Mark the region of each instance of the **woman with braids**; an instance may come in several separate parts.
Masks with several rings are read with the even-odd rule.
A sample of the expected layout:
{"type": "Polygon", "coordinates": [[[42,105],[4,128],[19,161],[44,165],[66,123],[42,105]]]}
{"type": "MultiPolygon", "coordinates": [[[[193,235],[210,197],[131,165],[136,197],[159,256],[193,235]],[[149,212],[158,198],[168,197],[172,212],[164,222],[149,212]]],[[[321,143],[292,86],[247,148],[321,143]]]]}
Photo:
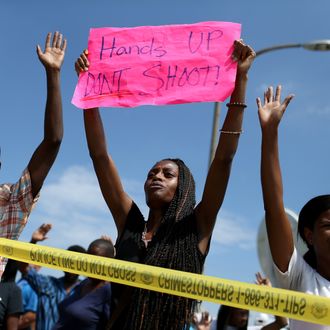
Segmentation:
{"type": "MultiPolygon", "coordinates": [[[[276,272],[275,272],[279,285],[284,288],[330,298],[330,195],[323,195],[315,197],[306,203],[300,212],[298,222],[298,233],[308,246],[308,251],[303,257],[295,250],[291,227],[284,208],[283,191],[278,146],[278,127],[285,111],[293,95],[287,97],[281,103],[281,86],[278,86],[274,95],[273,88],[269,87],[264,96],[264,105],[258,97],[257,101],[260,123],[262,132],[261,167],[261,177],[268,238],[276,272]]],[[[321,330],[330,329],[330,327],[290,319],[290,329],[309,330],[321,330]]],[[[322,309],[318,316],[322,317],[322,309]]]]}
{"type": "MultiPolygon", "coordinates": [[[[241,134],[248,71],[255,56],[255,52],[241,41],[236,41],[234,45],[233,57],[238,63],[238,67],[235,88],[228,105],[229,109],[222,130],[215,156],[208,174],[201,202],[195,206],[195,182],[189,170],[181,159],[165,159],[158,162],[150,169],[144,186],[147,204],[150,210],[146,221],[137,206],[124,190],[118,173],[114,163],[107,151],[105,135],[98,109],[84,110],[84,121],[88,147],[103,196],[113,216],[118,232],[118,238],[116,244],[117,258],[119,259],[201,274],[208,250],[210,239],[217,215],[224,198],[229,177],[232,160],[237,148],[240,132],[241,134]]],[[[116,329],[183,329],[188,327],[195,304],[194,300],[141,289],[134,289],[113,284],[114,306],[109,328],[116,329]]],[[[88,70],[88,54],[86,50],[75,63],[77,73],[88,70]]]]}

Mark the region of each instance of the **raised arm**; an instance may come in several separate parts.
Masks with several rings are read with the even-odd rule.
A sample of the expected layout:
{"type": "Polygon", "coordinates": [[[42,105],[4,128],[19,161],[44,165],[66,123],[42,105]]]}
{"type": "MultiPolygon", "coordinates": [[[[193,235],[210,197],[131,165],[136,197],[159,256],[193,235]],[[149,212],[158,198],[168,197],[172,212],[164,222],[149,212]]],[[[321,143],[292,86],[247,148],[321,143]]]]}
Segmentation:
{"type": "Polygon", "coordinates": [[[27,329],[34,327],[36,319],[36,313],[31,311],[29,311],[20,316],[18,324],[18,329],[24,329],[29,328],[27,329]]]}
{"type": "Polygon", "coordinates": [[[294,244],[290,224],[285,212],[283,200],[283,188],[279,158],[278,141],[278,126],[287,107],[293,96],[293,95],[288,96],[281,104],[281,86],[278,86],[274,98],[273,88],[269,87],[264,96],[264,105],[259,98],[257,99],[258,111],[262,134],[261,159],[261,179],[267,230],[268,238],[273,259],[278,268],[284,273],[287,269],[294,248],[294,244]]]}
{"type": "MultiPolygon", "coordinates": [[[[288,322],[287,318],[280,316],[275,315],[275,321],[262,327],[262,330],[278,330],[284,328],[288,323],[288,322]]],[[[272,287],[272,284],[269,278],[262,276],[260,272],[256,273],[256,284],[260,285],[264,285],[270,287],[272,287]]]]}
{"type": "Polygon", "coordinates": [[[62,106],[61,102],[60,83],[60,71],[64,58],[66,46],[66,41],[59,32],[55,32],[51,43],[51,33],[47,33],[46,42],[44,53],[38,44],[37,48],[37,52],[39,59],[45,68],[47,81],[47,98],[44,122],[44,137],[41,143],[35,151],[28,165],[32,184],[32,193],[34,197],[37,195],[50,169],[54,162],[62,140],[63,134],[62,106]]]}
{"type": "Polygon", "coordinates": [[[52,224],[50,223],[45,223],[43,224],[33,232],[31,238],[30,243],[35,244],[37,243],[45,240],[48,239],[48,235],[47,237],[48,232],[52,229],[52,224]]]}
{"type": "MultiPolygon", "coordinates": [[[[119,236],[124,228],[126,219],[132,204],[132,200],[125,192],[118,172],[112,158],[108,153],[106,139],[100,114],[98,109],[89,109],[84,111],[84,121],[86,137],[89,151],[103,196],[113,216],[119,236]]],[[[89,63],[87,58],[88,52],[84,51],[75,63],[75,68],[77,73],[83,72],[88,70],[89,63]]]]}
{"type": "Polygon", "coordinates": [[[215,224],[217,214],[223,202],[230,174],[232,162],[237,149],[239,137],[242,129],[243,114],[245,106],[245,98],[248,75],[248,71],[255,57],[255,53],[252,48],[246,45],[241,41],[235,41],[234,48],[233,57],[238,63],[235,87],[230,99],[228,106],[228,110],[221,132],[217,148],[207,176],[202,199],[196,209],[196,217],[200,240],[199,247],[202,252],[206,251],[209,239],[215,224]]]}
{"type": "MultiPolygon", "coordinates": [[[[48,238],[47,235],[50,230],[51,230],[52,226],[53,225],[49,223],[45,223],[43,224],[33,232],[31,238],[30,243],[35,244],[42,241],[46,240],[48,238]]],[[[26,275],[28,272],[29,268],[29,264],[28,263],[20,262],[16,262],[18,263],[18,267],[22,275],[26,275]]]]}
{"type": "Polygon", "coordinates": [[[6,317],[6,329],[9,330],[16,330],[18,329],[20,314],[11,314],[6,317]]]}
{"type": "Polygon", "coordinates": [[[194,313],[192,320],[192,324],[196,330],[211,330],[212,318],[208,311],[204,311],[206,312],[202,312],[199,320],[198,315],[197,313],[194,313]]]}

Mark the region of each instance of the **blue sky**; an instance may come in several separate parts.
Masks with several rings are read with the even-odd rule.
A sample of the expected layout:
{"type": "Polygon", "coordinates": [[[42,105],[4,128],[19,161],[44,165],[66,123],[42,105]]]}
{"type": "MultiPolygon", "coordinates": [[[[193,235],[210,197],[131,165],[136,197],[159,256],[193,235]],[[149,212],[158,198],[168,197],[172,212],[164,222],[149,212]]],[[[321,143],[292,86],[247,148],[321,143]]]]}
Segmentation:
{"type": "MultiPolygon", "coordinates": [[[[215,20],[242,23],[242,38],[256,50],[273,45],[294,42],[306,42],[317,39],[330,39],[329,1],[320,0],[315,3],[305,0],[268,2],[260,0],[251,1],[181,0],[153,1],[149,0],[107,1],[24,1],[12,0],[0,2],[0,25],[2,33],[0,58],[1,127],[0,133],[2,166],[0,177],[1,182],[11,182],[17,179],[41,139],[46,90],[44,70],[37,57],[34,46],[38,43],[43,46],[47,31],[60,30],[69,41],[62,73],[62,89],[65,129],[65,135],[59,155],[46,181],[38,204],[30,217],[29,222],[21,237],[23,241],[28,241],[33,230],[43,222],[50,222],[54,224],[46,245],[64,248],[71,244],[80,244],[84,246],[102,234],[108,234],[114,238],[116,234],[112,219],[101,196],[86,148],[81,111],[70,104],[77,78],[73,69],[74,60],[87,45],[88,32],[90,27],[184,24],[215,20]]],[[[256,271],[260,270],[256,249],[256,233],[263,215],[263,208],[259,173],[260,153],[260,133],[255,100],[269,84],[282,83],[284,92],[296,94],[285,115],[280,130],[280,147],[286,207],[298,212],[305,202],[314,195],[329,193],[329,171],[330,155],[328,146],[330,114],[329,88],[330,82],[330,52],[313,52],[300,49],[291,49],[268,53],[257,58],[250,72],[244,130],[233,166],[227,194],[218,218],[205,268],[205,274],[252,283],[256,271]]],[[[182,105],[155,107],[148,106],[131,109],[103,109],[102,113],[110,150],[116,163],[127,190],[145,212],[143,185],[148,169],[158,160],[167,157],[180,157],[186,162],[195,176],[197,188],[197,199],[200,199],[207,172],[213,113],[213,103],[195,103],[182,105]]],[[[205,308],[216,314],[218,305],[206,304],[205,308]]],[[[221,123],[227,109],[222,106],[221,123]]]]}

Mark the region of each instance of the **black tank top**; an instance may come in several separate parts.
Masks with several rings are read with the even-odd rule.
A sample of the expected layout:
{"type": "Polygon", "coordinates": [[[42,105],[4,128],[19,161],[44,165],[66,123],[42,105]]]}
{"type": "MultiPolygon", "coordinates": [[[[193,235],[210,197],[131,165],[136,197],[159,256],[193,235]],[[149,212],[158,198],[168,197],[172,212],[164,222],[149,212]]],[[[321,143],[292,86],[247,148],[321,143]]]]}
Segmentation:
{"type": "MultiPolygon", "coordinates": [[[[116,249],[116,259],[140,263],[145,263],[145,259],[147,252],[144,242],[142,240],[142,232],[144,231],[145,223],[144,217],[135,203],[133,201],[132,206],[127,218],[124,229],[120,237],[118,237],[115,245],[116,249]]],[[[118,305],[120,310],[122,310],[114,325],[111,329],[122,330],[127,317],[129,303],[131,302],[130,297],[133,293],[133,288],[131,287],[115,283],[112,283],[112,305],[111,312],[115,311],[118,305]],[[119,305],[123,305],[124,302],[124,307],[119,305]]],[[[189,219],[183,219],[179,225],[180,226],[185,226],[189,232],[189,229],[197,234],[197,230],[195,224],[191,225],[191,218],[189,219]],[[187,226],[187,221],[190,221],[190,225],[187,226]]],[[[201,267],[203,266],[207,252],[203,255],[196,244],[192,249],[198,249],[196,254],[200,262],[201,267]]],[[[152,248],[153,242],[152,240],[148,245],[148,249],[152,248]]],[[[201,273],[202,269],[197,272],[201,273]]]]}
{"type": "MultiPolygon", "coordinates": [[[[140,263],[144,263],[146,252],[146,248],[141,238],[145,223],[144,217],[135,203],[133,202],[132,206],[127,218],[124,229],[120,237],[118,237],[115,245],[116,251],[116,259],[140,263]]],[[[112,306],[111,311],[114,312],[118,306],[123,304],[128,305],[129,297],[132,291],[132,287],[127,286],[115,283],[112,283],[112,306]],[[122,298],[124,302],[120,302],[122,298]]],[[[122,329],[122,325],[124,324],[128,306],[126,306],[121,312],[112,329],[122,329]]]]}

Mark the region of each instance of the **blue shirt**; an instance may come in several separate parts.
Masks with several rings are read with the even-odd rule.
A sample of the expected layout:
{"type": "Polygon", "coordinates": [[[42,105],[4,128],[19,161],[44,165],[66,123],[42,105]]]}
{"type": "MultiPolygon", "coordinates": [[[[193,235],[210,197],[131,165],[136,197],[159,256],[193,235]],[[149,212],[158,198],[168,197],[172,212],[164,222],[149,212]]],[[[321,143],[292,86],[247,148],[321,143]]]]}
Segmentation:
{"type": "Polygon", "coordinates": [[[88,280],[87,278],[77,286],[72,294],[60,303],[59,310],[60,317],[53,330],[70,330],[74,329],[85,330],[104,330],[110,317],[111,287],[110,283],[107,283],[100,287],[82,296],[81,291],[88,280]]]}
{"type": "Polygon", "coordinates": [[[22,292],[23,306],[23,311],[24,313],[28,312],[32,312],[36,313],[37,312],[38,302],[38,297],[36,293],[30,285],[28,281],[26,279],[22,278],[17,282],[17,284],[20,288],[22,292]]]}
{"type": "Polygon", "coordinates": [[[58,319],[58,306],[61,301],[65,298],[72,292],[72,287],[70,293],[65,290],[64,281],[64,277],[56,278],[51,276],[47,276],[39,274],[34,268],[30,268],[28,272],[24,277],[35,291],[38,297],[38,303],[36,323],[36,330],[51,330],[58,319]]]}

